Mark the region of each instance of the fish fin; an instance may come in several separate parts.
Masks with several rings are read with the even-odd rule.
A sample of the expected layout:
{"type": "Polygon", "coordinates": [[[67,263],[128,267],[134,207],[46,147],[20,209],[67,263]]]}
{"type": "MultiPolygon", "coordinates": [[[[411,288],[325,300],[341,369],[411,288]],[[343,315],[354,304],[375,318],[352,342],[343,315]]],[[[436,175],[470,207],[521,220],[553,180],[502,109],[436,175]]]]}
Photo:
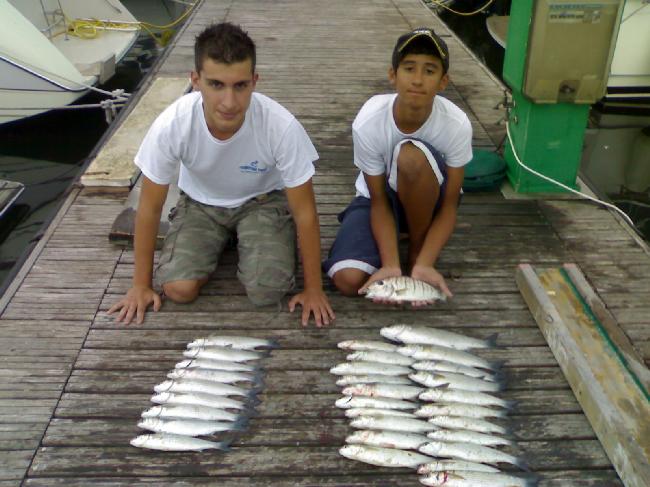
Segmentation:
{"type": "Polygon", "coordinates": [[[498,348],[497,343],[498,333],[495,333],[487,337],[486,342],[489,348],[498,348]]]}
{"type": "Polygon", "coordinates": [[[215,445],[215,449],[217,449],[224,452],[228,452],[231,450],[230,445],[231,445],[231,441],[221,441],[212,443],[215,445]]]}
{"type": "Polygon", "coordinates": [[[268,341],[268,343],[264,345],[264,348],[271,350],[280,348],[279,342],[275,339],[267,339],[268,341]]]}
{"type": "Polygon", "coordinates": [[[243,431],[247,428],[248,424],[248,417],[241,416],[238,418],[232,424],[232,428],[231,426],[230,431],[243,431]]]}
{"type": "Polygon", "coordinates": [[[504,370],[500,369],[501,370],[497,370],[492,374],[494,383],[495,382],[500,383],[506,382],[506,374],[504,370]]]}

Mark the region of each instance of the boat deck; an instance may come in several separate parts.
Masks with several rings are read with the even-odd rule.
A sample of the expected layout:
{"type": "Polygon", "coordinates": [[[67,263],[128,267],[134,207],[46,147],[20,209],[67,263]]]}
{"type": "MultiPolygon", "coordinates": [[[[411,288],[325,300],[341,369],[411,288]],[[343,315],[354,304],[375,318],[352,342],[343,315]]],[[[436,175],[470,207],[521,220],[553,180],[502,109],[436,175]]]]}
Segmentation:
{"type": "MultiPolygon", "coordinates": [[[[133,252],[109,244],[108,233],[127,196],[80,189],[73,192],[1,303],[0,330],[2,356],[0,394],[0,487],[156,485],[285,486],[420,486],[413,471],[375,467],[344,459],[337,451],[351,427],[334,404],[339,392],[328,369],[346,356],[335,344],[344,339],[377,337],[380,326],[401,322],[431,325],[483,338],[498,332],[498,348],[482,355],[505,363],[508,387],[503,396],[519,402],[510,418],[521,449],[543,486],[622,486],[514,283],[515,265],[524,262],[541,267],[577,262],[647,363],[650,359],[650,257],[645,247],[610,212],[585,203],[559,199],[506,200],[500,193],[467,193],[460,208],[457,229],[440,257],[439,266],[456,296],[448,303],[422,309],[395,309],[329,292],[337,317],[334,327],[301,329],[297,316],[287,312],[286,298],[281,307],[253,308],[235,277],[235,256],[231,250],[198,300],[187,306],[166,302],[160,312],[148,314],[144,325],[119,326],[104,312],[128,289],[133,268],[133,252]],[[186,344],[194,338],[216,332],[276,338],[281,345],[266,362],[266,383],[257,415],[229,452],[169,453],[134,449],[127,442],[138,433],[139,413],[148,407],[152,388],[179,359],[186,344]]],[[[297,116],[311,136],[321,157],[314,180],[322,229],[323,251],[327,251],[337,229],[336,215],[354,195],[350,124],[361,104],[372,94],[389,90],[386,73],[393,43],[400,33],[421,25],[433,26],[451,45],[452,83],[445,94],[467,111],[474,125],[475,147],[491,148],[500,143],[504,128],[494,124],[503,114],[493,108],[503,94],[500,86],[426,7],[416,0],[357,0],[352,11],[345,0],[327,2],[284,0],[269,2],[204,0],[176,41],[156,76],[180,77],[191,70],[193,37],[212,19],[240,22],[258,43],[259,90],[281,102],[297,116]]]]}

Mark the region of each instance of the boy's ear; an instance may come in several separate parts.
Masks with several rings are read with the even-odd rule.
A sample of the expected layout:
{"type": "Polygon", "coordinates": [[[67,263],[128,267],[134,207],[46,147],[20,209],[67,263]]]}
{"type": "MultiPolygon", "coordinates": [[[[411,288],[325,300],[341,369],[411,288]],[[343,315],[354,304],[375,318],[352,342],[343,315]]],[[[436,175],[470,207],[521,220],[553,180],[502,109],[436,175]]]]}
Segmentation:
{"type": "Polygon", "coordinates": [[[395,79],[396,75],[395,71],[391,66],[388,71],[388,79],[391,85],[394,86],[395,86],[395,79]]]}
{"type": "Polygon", "coordinates": [[[192,70],[190,74],[190,78],[193,89],[198,91],[199,89],[198,82],[199,84],[199,75],[196,71],[192,70]]]}
{"type": "Polygon", "coordinates": [[[439,90],[437,91],[443,91],[447,86],[449,82],[449,77],[448,73],[445,73],[441,78],[441,80],[439,86],[439,90]]]}

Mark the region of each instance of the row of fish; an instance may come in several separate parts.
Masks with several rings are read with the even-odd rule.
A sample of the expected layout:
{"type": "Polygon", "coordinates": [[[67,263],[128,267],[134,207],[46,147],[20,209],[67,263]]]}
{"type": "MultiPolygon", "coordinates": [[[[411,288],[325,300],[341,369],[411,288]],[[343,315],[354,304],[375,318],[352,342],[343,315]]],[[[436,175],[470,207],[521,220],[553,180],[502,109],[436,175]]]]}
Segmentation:
{"type": "Polygon", "coordinates": [[[499,363],[486,360],[468,351],[495,347],[496,335],[483,340],[433,328],[397,325],[381,328],[381,335],[391,341],[371,340],[351,340],[339,342],[339,348],[349,351],[347,361],[332,368],[331,372],[338,376],[337,384],[342,387],[343,397],[336,401],[336,406],[343,409],[355,431],[346,438],[346,444],[339,452],[348,458],[379,466],[416,468],[422,484],[430,486],[465,487],[493,486],[498,487],[529,487],[535,484],[533,476],[500,472],[496,465],[507,464],[528,470],[521,458],[502,451],[501,447],[512,447],[511,433],[504,420],[514,403],[493,394],[502,390],[504,382],[499,363]]]}
{"type": "Polygon", "coordinates": [[[167,379],[154,387],[155,392],[151,399],[155,405],[143,412],[138,427],[154,433],[137,436],[130,442],[133,446],[150,449],[170,451],[199,451],[207,449],[228,450],[232,434],[244,429],[258,402],[256,395],[263,386],[259,361],[265,357],[276,344],[270,340],[248,337],[214,335],[192,341],[183,353],[185,359],[178,363],[167,375],[167,379]],[[211,441],[198,436],[221,435],[221,441],[211,441]]]}

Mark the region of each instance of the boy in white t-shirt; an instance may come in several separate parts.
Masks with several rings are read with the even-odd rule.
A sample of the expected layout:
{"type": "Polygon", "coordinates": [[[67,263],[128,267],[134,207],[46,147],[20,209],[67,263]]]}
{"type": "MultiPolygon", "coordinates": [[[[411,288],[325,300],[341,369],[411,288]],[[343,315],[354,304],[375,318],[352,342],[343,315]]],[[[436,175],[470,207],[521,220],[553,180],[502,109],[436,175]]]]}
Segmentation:
{"type": "Polygon", "coordinates": [[[294,116],[276,102],[254,91],[259,76],[255,71],[255,44],[241,28],[229,23],[211,25],[197,36],[195,47],[195,70],[190,74],[194,91],[173,103],[153,123],[134,160],[144,177],[136,219],[134,240],[135,266],[133,285],[124,298],[110,308],[109,313],[119,311],[116,320],[130,323],[134,318],[140,324],[150,304],[157,311],[161,305],[161,297],[153,288],[153,256],[161,212],[170,184],[178,180],[181,196],[171,216],[171,223],[154,277],[167,297],[178,303],[193,302],[217,265],[218,259],[227,242],[237,235],[239,259],[237,274],[252,302],[259,306],[278,302],[294,285],[296,229],[304,270],[305,290],[290,298],[289,308],[292,312],[299,303],[302,307],[302,324],[306,325],[313,314],[317,326],[329,324],[334,315],[321,283],[319,226],[312,181],[317,153],[304,129],[294,116]]]}
{"type": "MultiPolygon", "coordinates": [[[[472,159],[472,127],[466,114],[447,99],[436,94],[448,84],[449,53],[445,42],[429,28],[420,28],[399,37],[394,48],[389,78],[397,93],[374,96],[366,102],[353,122],[354,162],[361,171],[356,182],[357,196],[339,218],[341,226],[329,255],[323,266],[337,288],[345,295],[355,296],[373,282],[389,277],[402,275],[398,246],[398,231],[409,233],[408,275],[439,287],[446,295],[452,296],[443,277],[433,266],[454,229],[465,165],[472,159]]],[[[413,302],[417,307],[427,302],[413,302]]]]}

